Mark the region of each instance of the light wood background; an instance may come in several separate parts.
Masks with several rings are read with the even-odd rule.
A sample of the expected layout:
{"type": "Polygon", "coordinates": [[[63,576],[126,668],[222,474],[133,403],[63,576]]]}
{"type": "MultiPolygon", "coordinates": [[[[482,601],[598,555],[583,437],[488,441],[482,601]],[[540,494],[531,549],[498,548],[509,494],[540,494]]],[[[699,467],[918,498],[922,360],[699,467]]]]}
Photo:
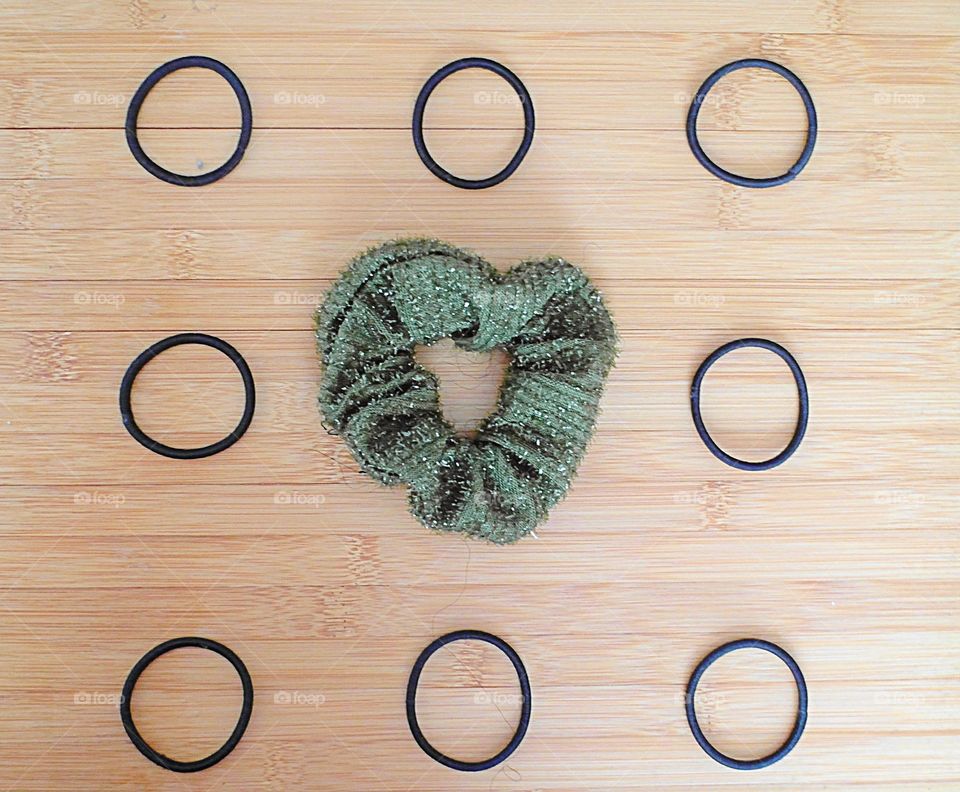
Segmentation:
{"type": "MultiPolygon", "coordinates": [[[[960,232],[960,12],[954,0],[853,0],[642,2],[229,2],[225,0],[3,0],[0,4],[0,515],[0,788],[15,789],[562,790],[960,788],[960,540],[958,536],[960,232]],[[603,288],[624,342],[594,441],[570,494],[535,537],[505,549],[426,532],[406,512],[403,492],[377,489],[319,424],[311,311],[344,263],[361,248],[400,235],[431,235],[476,249],[504,268],[523,257],[557,253],[582,266],[603,288]],[[404,688],[413,659],[434,636],[464,627],[502,635],[524,657],[533,685],[533,723],[508,763],[482,774],[458,774],[427,759],[408,734],[404,688]],[[122,732],[115,700],[133,662],[159,641],[195,633],[227,643],[246,661],[257,690],[252,721],[238,749],[217,767],[189,777],[168,773],[141,757],[122,732]],[[138,446],[121,426],[116,395],[125,366],[151,342],[188,329],[220,335],[247,356],[258,386],[253,428],[229,451],[202,461],[169,461],[138,446]],[[822,129],[812,161],[795,183],[772,190],[743,190],[717,181],[693,161],[682,131],[690,96],[713,68],[739,57],[770,57],[796,71],[813,92],[822,129]],[[224,181],[191,191],[154,180],[131,159],[122,130],[127,101],[153,67],[186,53],[216,56],[238,72],[252,98],[255,128],[246,158],[224,181]],[[697,660],[721,642],[751,635],[780,643],[798,659],[810,686],[810,723],[797,749],[778,766],[745,775],[714,764],[693,742],[683,714],[683,688],[697,660]],[[486,192],[457,191],[430,175],[415,156],[408,123],[421,84],[440,65],[467,54],[495,57],[528,85],[539,118],[533,149],[511,180],[486,192]],[[699,362],[719,344],[751,334],[787,345],[806,371],[812,406],[808,435],[794,459],[769,473],[744,474],[715,461],[696,436],[689,414],[689,382],[699,362]]],[[[496,650],[463,643],[430,662],[420,691],[421,722],[436,746],[467,760],[494,753],[517,719],[516,679],[496,650]]],[[[178,759],[198,758],[219,746],[239,709],[238,681],[224,661],[196,649],[162,658],[140,680],[133,712],[147,740],[178,759]]],[[[725,166],[754,176],[783,171],[802,146],[804,119],[797,95],[774,75],[742,71],[719,84],[700,116],[705,147],[725,166]]],[[[210,349],[178,348],[149,365],[138,380],[133,403],[144,429],[172,445],[203,445],[233,428],[243,395],[231,363],[210,349]]],[[[188,174],[211,169],[233,150],[238,114],[232,92],[217,76],[192,69],[162,81],[140,115],[143,145],[164,165],[188,174]]],[[[720,662],[702,683],[701,720],[717,747],[747,759],[771,751],[789,731],[794,685],[776,659],[748,651],[720,662]]],[[[768,353],[741,353],[720,363],[705,385],[705,415],[718,440],[731,452],[769,457],[788,440],[795,417],[796,393],[787,369],[768,353]]],[[[427,108],[428,141],[439,160],[461,175],[495,172],[518,144],[520,111],[507,85],[487,73],[461,73],[440,86],[427,108]]],[[[423,353],[440,374],[447,412],[466,431],[493,405],[503,360],[456,354],[444,343],[423,353]]]]}

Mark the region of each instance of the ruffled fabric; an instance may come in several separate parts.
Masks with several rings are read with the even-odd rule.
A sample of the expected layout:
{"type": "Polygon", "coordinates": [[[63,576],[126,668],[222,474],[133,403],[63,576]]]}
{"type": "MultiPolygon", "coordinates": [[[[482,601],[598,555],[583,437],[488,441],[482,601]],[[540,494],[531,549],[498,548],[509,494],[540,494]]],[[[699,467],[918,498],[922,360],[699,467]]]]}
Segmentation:
{"type": "Polygon", "coordinates": [[[363,471],[385,485],[408,485],[410,510],[429,529],[459,532],[500,544],[512,543],[534,530],[566,492],[591,437],[605,380],[616,356],[616,331],[601,296],[581,270],[557,257],[525,262],[502,274],[477,255],[432,239],[390,241],[355,258],[331,289],[317,313],[317,338],[323,373],[319,402],[326,428],[344,440],[363,471]],[[474,440],[459,435],[443,416],[436,377],[416,362],[414,348],[447,337],[469,352],[503,348],[510,359],[495,411],[482,422],[474,440]]]}

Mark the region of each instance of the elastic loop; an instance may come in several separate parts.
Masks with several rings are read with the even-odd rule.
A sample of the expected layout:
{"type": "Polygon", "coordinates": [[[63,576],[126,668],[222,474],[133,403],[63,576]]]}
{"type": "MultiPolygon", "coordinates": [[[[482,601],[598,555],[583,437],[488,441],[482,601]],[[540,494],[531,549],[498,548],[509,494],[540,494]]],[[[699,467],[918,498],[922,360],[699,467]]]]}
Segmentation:
{"type": "Polygon", "coordinates": [[[413,737],[422,750],[435,761],[453,769],[466,772],[482,771],[500,764],[514,752],[524,738],[530,721],[532,705],[530,684],[526,670],[519,656],[513,648],[499,637],[485,632],[473,630],[462,630],[447,634],[435,640],[421,652],[412,668],[408,683],[406,697],[406,711],[408,723],[413,737]],[[464,762],[445,755],[430,744],[421,731],[416,714],[416,695],[421,673],[426,663],[435,652],[449,644],[462,640],[476,640],[488,643],[498,648],[507,656],[517,673],[522,697],[522,705],[520,717],[515,734],[502,750],[488,759],[476,762],[464,762]]]}
{"type": "Polygon", "coordinates": [[[502,64],[486,58],[468,57],[447,64],[432,75],[423,86],[416,100],[413,114],[412,129],[415,148],[421,160],[432,173],[449,184],[464,189],[484,189],[497,185],[512,175],[526,155],[532,143],[535,129],[535,119],[532,98],[519,77],[502,64]],[[500,76],[514,88],[522,105],[524,116],[524,133],[520,146],[508,164],[496,174],[490,177],[475,180],[458,177],[439,165],[429,152],[424,139],[423,126],[423,116],[428,99],[439,83],[451,74],[467,68],[480,68],[488,70],[500,76]]]}
{"type": "Polygon", "coordinates": [[[781,65],[765,59],[742,59],[725,65],[713,72],[699,88],[689,108],[686,124],[686,136],[692,152],[699,163],[707,170],[722,180],[742,187],[763,188],[782,185],[794,179],[805,167],[813,152],[817,136],[817,116],[811,95],[805,85],[792,71],[781,65]],[[778,176],[763,178],[751,178],[732,173],[718,165],[705,153],[698,139],[697,121],[700,108],[711,88],[727,74],[744,68],[757,68],[769,70],[785,78],[798,92],[804,105],[807,118],[807,134],[804,147],[797,161],[784,173],[778,176]]]}
{"type": "Polygon", "coordinates": [[[723,345],[710,354],[697,370],[691,388],[691,406],[694,425],[701,439],[714,456],[734,468],[751,471],[760,471],[770,469],[783,463],[793,455],[799,446],[806,431],[809,415],[809,398],[806,383],[801,368],[793,356],[783,347],[769,340],[757,338],[744,338],[723,345]],[[749,347],[761,348],[772,352],[781,358],[791,370],[798,390],[799,404],[798,419],[794,433],[788,445],[778,454],[772,458],[761,462],[749,462],[733,456],[721,449],[708,432],[702,418],[700,401],[702,381],[710,367],[723,356],[735,350],[749,347]]]}
{"type": "Polygon", "coordinates": [[[233,751],[242,737],[251,717],[254,692],[251,678],[243,662],[231,649],[216,641],[199,637],[181,637],[164,642],[150,650],[135,664],[124,683],[120,706],[121,721],[130,740],[141,753],[156,764],[168,770],[184,773],[200,771],[215,765],[233,751]],[[220,655],[230,662],[239,675],[243,692],[243,702],[237,723],[228,739],[217,751],[202,759],[191,761],[174,760],[158,752],[143,739],[133,721],[131,711],[131,700],[136,683],[147,666],[163,654],[182,647],[196,647],[206,649],[220,655]]]}
{"type": "Polygon", "coordinates": [[[251,423],[255,407],[255,386],[251,370],[242,355],[230,344],[214,336],[200,333],[183,333],[161,340],[139,354],[129,366],[122,379],[119,396],[120,410],[124,426],[135,440],[148,449],[160,455],[177,459],[195,459],[213,455],[230,447],[240,439],[251,423]],[[145,365],[166,349],[185,344],[196,344],[208,346],[220,351],[232,360],[241,374],[245,391],[245,404],[243,414],[235,429],[224,438],[212,444],[198,448],[186,449],[171,447],[149,437],[138,425],[133,414],[131,399],[134,380],[145,365]]]}
{"type": "Polygon", "coordinates": [[[687,687],[685,702],[687,720],[694,737],[705,753],[716,761],[728,767],[740,770],[748,770],[764,768],[784,758],[798,743],[806,725],[808,710],[808,695],[806,683],[798,664],[785,650],[773,643],[758,639],[741,639],[723,645],[714,650],[701,661],[693,672],[687,687]],[[759,649],[772,653],[784,662],[793,675],[798,690],[798,709],[793,729],[787,739],[775,752],[756,760],[738,760],[720,752],[708,741],[699,724],[696,713],[695,700],[696,689],[703,674],[716,660],[733,651],[750,648],[759,649]]]}
{"type": "Polygon", "coordinates": [[[240,79],[229,67],[217,60],[204,56],[187,56],[169,61],[153,71],[138,88],[129,105],[125,123],[126,140],[133,156],[142,167],[157,178],[175,185],[191,187],[205,185],[221,179],[233,170],[243,157],[252,133],[252,110],[250,100],[240,79]],[[138,139],[137,121],[140,110],[147,95],[162,78],[175,71],[190,67],[204,68],[214,71],[225,79],[236,95],[241,111],[241,129],[236,148],[228,160],[214,170],[198,175],[177,174],[161,166],[146,154],[138,139]]]}

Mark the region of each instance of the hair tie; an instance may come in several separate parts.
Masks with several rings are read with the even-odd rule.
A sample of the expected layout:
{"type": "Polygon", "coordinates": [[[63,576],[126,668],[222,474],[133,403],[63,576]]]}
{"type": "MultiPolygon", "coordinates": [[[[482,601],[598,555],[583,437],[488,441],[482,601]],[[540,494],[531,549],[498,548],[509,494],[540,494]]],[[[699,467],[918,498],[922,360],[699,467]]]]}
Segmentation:
{"type": "Polygon", "coordinates": [[[255,386],[251,370],[243,357],[232,345],[214,336],[201,333],[180,333],[157,342],[139,354],[129,366],[122,379],[119,396],[120,410],[124,426],[136,441],[156,454],[177,459],[191,459],[207,457],[229,448],[240,439],[251,423],[255,407],[255,386]],[[198,448],[184,449],[169,446],[153,439],[140,428],[135,419],[132,408],[132,387],[137,376],[144,366],[166,349],[185,344],[196,344],[209,346],[222,352],[233,361],[241,375],[245,391],[245,404],[242,416],[235,429],[225,437],[215,443],[198,448]]]}
{"type": "Polygon", "coordinates": [[[468,57],[447,64],[432,75],[423,86],[415,102],[412,126],[414,145],[421,160],[432,173],[449,184],[464,189],[485,189],[501,183],[514,173],[526,155],[533,141],[535,122],[533,103],[529,93],[519,77],[502,64],[486,58],[468,57]],[[488,70],[500,76],[512,86],[518,95],[524,113],[524,132],[520,146],[508,164],[499,172],[491,177],[473,180],[457,177],[438,164],[429,152],[424,139],[423,126],[423,117],[427,101],[434,90],[442,80],[456,72],[468,68],[480,68],[488,70]]]}
{"type": "Polygon", "coordinates": [[[714,760],[733,769],[748,770],[764,768],[784,758],[798,743],[806,725],[808,705],[808,697],[806,683],[798,664],[785,650],[773,643],[758,639],[742,639],[725,644],[712,651],[698,664],[689,681],[685,699],[687,720],[694,737],[702,749],[714,760]],[[785,742],[774,752],[765,757],[754,760],[740,760],[727,756],[716,749],[707,739],[698,722],[695,706],[695,696],[697,687],[701,678],[708,668],[718,659],[731,652],[747,648],[759,649],[772,653],[784,662],[793,675],[798,690],[798,707],[794,727],[785,742]]]}
{"type": "Polygon", "coordinates": [[[744,338],[724,344],[709,355],[696,372],[691,389],[691,406],[694,425],[700,437],[712,454],[726,464],[742,470],[759,471],[771,469],[783,463],[793,455],[799,446],[806,431],[809,415],[809,398],[806,383],[801,369],[797,361],[785,348],[769,340],[757,338],[744,338]],[[702,418],[700,401],[702,382],[709,368],[723,356],[735,350],[749,347],[761,348],[772,352],[781,358],[791,370],[798,390],[799,406],[798,418],[794,433],[788,445],[777,455],[765,461],[753,462],[742,460],[727,453],[714,441],[707,430],[702,418]]]}
{"type": "Polygon", "coordinates": [[[240,79],[231,69],[221,62],[207,56],[187,56],[169,61],[153,71],[138,88],[129,105],[125,123],[126,140],[133,156],[142,167],[157,178],[175,185],[191,187],[205,185],[221,179],[233,170],[243,157],[252,133],[252,110],[250,100],[240,79]],[[203,68],[211,70],[222,76],[234,91],[241,109],[241,130],[235,150],[227,161],[213,170],[199,175],[185,175],[175,173],[161,166],[146,154],[139,141],[137,123],[140,110],[147,95],[162,78],[175,71],[192,67],[203,68]]]}
{"type": "Polygon", "coordinates": [[[722,66],[712,73],[699,88],[689,108],[686,125],[686,136],[692,152],[699,163],[707,170],[722,180],[742,187],[763,188],[781,185],[793,180],[804,168],[812,155],[817,136],[817,116],[811,95],[800,78],[784,66],[765,59],[742,59],[722,66]],[[769,70],[785,78],[798,92],[804,105],[808,125],[805,145],[797,161],[782,175],[764,178],[754,178],[737,175],[719,166],[705,153],[698,139],[697,121],[700,108],[708,93],[719,80],[730,73],[745,68],[757,68],[769,70]]]}
{"type": "Polygon", "coordinates": [[[525,735],[530,721],[532,706],[531,686],[526,670],[517,652],[502,639],[489,633],[475,630],[462,630],[453,632],[436,639],[420,653],[412,669],[408,683],[406,697],[406,712],[409,727],[416,742],[425,753],[437,762],[456,770],[468,772],[487,770],[503,762],[517,749],[525,735]],[[443,647],[460,640],[479,640],[495,646],[507,656],[517,673],[521,692],[521,713],[515,734],[504,748],[492,757],[482,761],[468,762],[454,759],[442,753],[429,743],[420,728],[416,713],[416,695],[423,667],[433,654],[443,647]]]}
{"type": "Polygon", "coordinates": [[[251,678],[243,662],[231,649],[216,641],[200,637],[181,637],[159,644],[144,655],[131,670],[123,686],[120,708],[121,721],[130,740],[141,753],[159,766],[172,771],[185,773],[203,770],[216,764],[226,757],[236,747],[243,735],[251,717],[253,704],[253,687],[251,678]],[[243,702],[238,720],[228,740],[216,751],[203,759],[191,761],[174,760],[158,752],[143,739],[133,721],[131,711],[131,700],[136,683],[147,666],[163,654],[182,647],[196,647],[206,649],[220,655],[230,662],[239,675],[243,691],[243,702]]]}

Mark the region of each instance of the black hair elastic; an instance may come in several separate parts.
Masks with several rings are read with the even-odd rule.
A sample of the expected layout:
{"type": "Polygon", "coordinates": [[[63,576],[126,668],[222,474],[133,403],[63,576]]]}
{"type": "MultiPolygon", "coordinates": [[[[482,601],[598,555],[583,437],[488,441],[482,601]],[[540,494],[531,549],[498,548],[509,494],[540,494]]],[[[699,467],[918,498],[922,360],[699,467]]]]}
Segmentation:
{"type": "Polygon", "coordinates": [[[155,647],[142,657],[131,670],[124,684],[120,706],[121,721],[130,740],[141,753],[159,766],[172,771],[185,773],[203,770],[216,764],[226,757],[236,746],[242,737],[251,717],[253,702],[253,688],[251,678],[243,662],[231,649],[216,641],[199,637],[183,637],[166,641],[155,647]],[[217,751],[202,759],[185,762],[172,759],[160,753],[146,743],[135,726],[131,713],[131,700],[135,686],[140,676],[148,665],[163,654],[182,647],[196,647],[206,649],[222,656],[231,663],[239,675],[243,691],[243,703],[237,723],[228,739],[217,751]]]}
{"type": "Polygon", "coordinates": [[[760,769],[773,764],[786,756],[798,743],[806,725],[808,710],[808,696],[806,684],[802,673],[797,663],[784,649],[770,642],[757,639],[742,639],[725,644],[712,651],[698,664],[688,683],[685,702],[687,720],[694,737],[702,749],[714,760],[726,766],[740,770],[760,769]],[[695,695],[698,684],[705,671],[719,658],[731,652],[747,648],[762,649],[775,655],[785,663],[793,675],[798,690],[798,709],[794,726],[787,740],[774,752],[765,757],[754,760],[738,760],[721,753],[708,741],[698,723],[695,706],[695,695]]]}
{"type": "Polygon", "coordinates": [[[138,88],[132,99],[127,112],[125,125],[126,139],[133,156],[142,167],[157,178],[175,185],[192,187],[205,185],[217,181],[232,171],[243,157],[251,136],[252,128],[252,107],[246,91],[238,76],[222,62],[206,56],[186,56],[169,61],[153,71],[138,88]],[[175,173],[162,167],[147,155],[139,142],[137,128],[137,119],[144,100],[153,87],[164,77],[175,71],[190,67],[206,68],[222,76],[234,91],[241,109],[241,129],[236,148],[228,160],[214,170],[198,175],[184,175],[175,173]]]}
{"type": "Polygon", "coordinates": [[[511,176],[520,164],[532,144],[535,127],[535,119],[532,98],[519,77],[506,67],[496,61],[479,57],[468,57],[447,64],[432,75],[423,86],[415,102],[412,126],[414,145],[421,160],[434,175],[453,186],[465,189],[483,189],[497,185],[511,176]],[[467,68],[482,68],[493,72],[508,82],[516,92],[522,105],[524,116],[524,133],[520,146],[508,164],[499,173],[487,178],[474,180],[458,177],[443,168],[430,154],[425,143],[423,129],[423,116],[428,99],[439,83],[451,74],[467,68]]]}
{"type": "Polygon", "coordinates": [[[515,650],[501,638],[485,632],[473,630],[459,630],[436,639],[420,653],[414,665],[409,678],[406,695],[406,711],[408,723],[413,737],[422,750],[435,761],[456,770],[469,772],[486,770],[499,764],[508,758],[520,744],[528,728],[532,705],[530,684],[525,667],[515,650]],[[522,699],[520,719],[515,733],[507,745],[493,757],[479,762],[465,762],[446,756],[431,745],[421,731],[416,714],[416,695],[421,673],[426,663],[433,654],[444,646],[460,640],[479,640],[490,644],[501,650],[511,662],[518,676],[522,699]]]}
{"type": "Polygon", "coordinates": [[[742,470],[759,471],[770,469],[783,463],[794,454],[803,439],[807,426],[809,414],[809,398],[805,380],[799,365],[793,356],[783,347],[769,340],[757,338],[743,338],[723,345],[710,354],[702,363],[696,373],[691,388],[691,404],[693,420],[698,434],[711,453],[726,464],[742,470]],[[747,347],[757,347],[773,352],[786,362],[792,373],[798,390],[799,404],[798,419],[794,433],[789,443],[779,454],[768,460],[759,462],[750,462],[736,458],[722,450],[712,438],[706,428],[701,415],[700,399],[702,382],[709,368],[719,359],[730,352],[747,347]]]}
{"type": "Polygon", "coordinates": [[[137,356],[127,369],[122,379],[119,396],[120,411],[124,425],[133,438],[146,448],[158,454],[175,459],[194,459],[210,456],[226,449],[238,441],[250,425],[255,407],[255,387],[251,370],[242,355],[230,344],[216,337],[200,333],[181,333],[164,339],[152,345],[137,356]],[[131,396],[134,380],[145,365],[166,349],[185,344],[197,344],[209,346],[222,352],[234,362],[242,376],[245,392],[245,404],[243,414],[235,429],[224,438],[212,444],[198,448],[184,449],[171,447],[149,437],[137,424],[132,411],[131,396]]]}
{"type": "Polygon", "coordinates": [[[699,88],[689,108],[686,124],[686,136],[692,152],[699,163],[707,170],[722,180],[743,187],[762,188],[782,185],[794,179],[804,168],[812,155],[817,136],[817,116],[811,95],[805,85],[792,71],[781,65],[765,59],[742,59],[722,66],[712,73],[699,88]],[[737,175],[719,166],[705,153],[698,139],[697,121],[700,108],[711,88],[727,74],[744,68],[758,68],[772,71],[786,79],[799,93],[805,108],[808,127],[805,145],[797,161],[782,175],[765,178],[753,178],[737,175]]]}

